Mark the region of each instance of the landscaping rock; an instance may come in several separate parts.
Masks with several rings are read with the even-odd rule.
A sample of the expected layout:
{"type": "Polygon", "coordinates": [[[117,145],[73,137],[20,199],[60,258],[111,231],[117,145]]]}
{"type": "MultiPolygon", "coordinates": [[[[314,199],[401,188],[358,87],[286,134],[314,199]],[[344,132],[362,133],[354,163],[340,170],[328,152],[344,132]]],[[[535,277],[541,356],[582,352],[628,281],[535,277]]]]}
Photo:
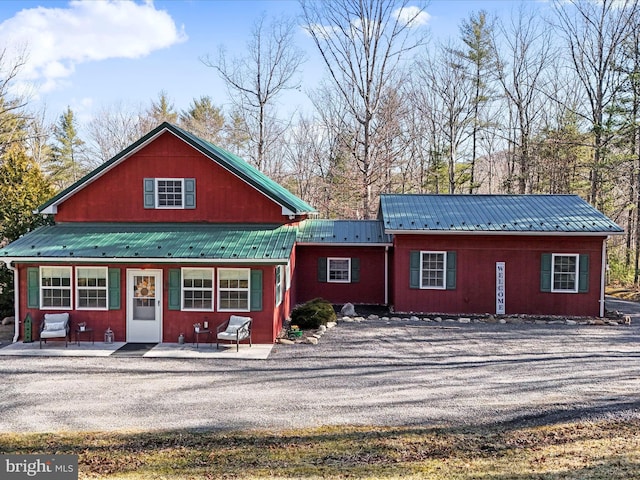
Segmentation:
{"type": "Polygon", "coordinates": [[[574,320],[567,319],[566,322],[567,325],[576,325],[578,322],[574,320]]]}
{"type": "Polygon", "coordinates": [[[308,344],[312,344],[314,345],[318,344],[318,339],[313,337],[308,337],[307,336],[306,341],[308,344]]]}
{"type": "Polygon", "coordinates": [[[312,334],[312,337],[318,339],[320,339],[322,336],[323,335],[319,333],[316,333],[312,334]]]}
{"type": "Polygon", "coordinates": [[[318,330],[318,332],[325,332],[327,330],[327,326],[323,325],[321,325],[318,330]]]}
{"type": "Polygon", "coordinates": [[[441,317],[437,317],[433,319],[435,320],[434,321],[439,323],[442,322],[442,318],[441,317]]]}
{"type": "Polygon", "coordinates": [[[401,321],[401,318],[397,317],[391,317],[390,321],[391,320],[393,322],[397,322],[401,321]]]}
{"type": "Polygon", "coordinates": [[[2,325],[10,325],[15,323],[15,317],[13,316],[7,316],[9,317],[5,317],[2,321],[2,325]]]}
{"type": "Polygon", "coordinates": [[[486,319],[485,321],[488,323],[496,323],[497,321],[494,315],[489,315],[486,319]]]}
{"type": "Polygon", "coordinates": [[[326,327],[328,329],[330,329],[336,326],[338,324],[335,322],[327,322],[326,327]]]}
{"type": "Polygon", "coordinates": [[[499,319],[498,322],[500,324],[505,324],[508,322],[504,319],[499,319]]]}
{"type": "Polygon", "coordinates": [[[365,321],[365,319],[363,317],[359,316],[358,317],[354,317],[353,320],[358,323],[365,321]]]}
{"type": "Polygon", "coordinates": [[[388,317],[385,316],[380,319],[383,321],[384,321],[388,322],[390,320],[389,317],[388,317]]]}
{"type": "Polygon", "coordinates": [[[349,323],[353,323],[354,321],[355,320],[350,317],[345,316],[341,318],[341,321],[349,323]]]}
{"type": "Polygon", "coordinates": [[[379,320],[379,316],[374,314],[370,314],[367,318],[369,320],[379,320]]]}
{"type": "Polygon", "coordinates": [[[344,316],[355,316],[356,314],[355,310],[354,305],[350,303],[345,303],[341,309],[340,314],[344,316]]]}
{"type": "Polygon", "coordinates": [[[590,322],[591,326],[592,325],[602,326],[606,324],[605,323],[603,320],[599,319],[595,319],[590,322]]]}
{"type": "Polygon", "coordinates": [[[416,316],[411,316],[410,319],[410,321],[417,322],[421,320],[416,316]]]}
{"type": "Polygon", "coordinates": [[[279,342],[277,343],[289,345],[295,344],[295,342],[289,339],[285,338],[280,338],[276,340],[279,342]]]}
{"type": "Polygon", "coordinates": [[[460,317],[458,320],[459,323],[471,323],[471,319],[467,317],[460,317]]]}

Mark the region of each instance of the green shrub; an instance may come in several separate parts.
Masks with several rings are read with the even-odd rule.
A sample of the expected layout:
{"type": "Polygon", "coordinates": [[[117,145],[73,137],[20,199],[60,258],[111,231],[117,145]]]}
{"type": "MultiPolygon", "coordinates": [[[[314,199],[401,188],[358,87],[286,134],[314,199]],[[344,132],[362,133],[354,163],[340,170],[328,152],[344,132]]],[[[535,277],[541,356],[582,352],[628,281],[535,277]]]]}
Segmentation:
{"type": "Polygon", "coordinates": [[[321,298],[317,298],[306,302],[306,303],[295,308],[291,313],[291,323],[298,326],[303,329],[314,329],[320,327],[320,325],[325,325],[329,322],[336,320],[336,315],[332,305],[327,301],[321,298]]]}

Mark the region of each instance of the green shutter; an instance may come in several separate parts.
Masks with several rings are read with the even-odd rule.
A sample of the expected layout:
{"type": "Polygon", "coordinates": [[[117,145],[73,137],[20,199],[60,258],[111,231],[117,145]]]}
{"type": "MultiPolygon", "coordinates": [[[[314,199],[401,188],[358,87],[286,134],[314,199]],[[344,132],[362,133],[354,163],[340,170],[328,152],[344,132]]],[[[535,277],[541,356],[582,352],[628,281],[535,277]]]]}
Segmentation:
{"type": "Polygon", "coordinates": [[[263,274],[262,270],[255,270],[251,269],[250,292],[250,311],[262,311],[263,307],[262,295],[263,287],[263,274]]]}
{"type": "Polygon", "coordinates": [[[169,286],[168,291],[169,295],[168,304],[168,310],[181,310],[181,269],[169,269],[169,286]]]}
{"type": "Polygon", "coordinates": [[[195,178],[187,178],[184,180],[185,196],[185,209],[196,209],[196,197],[195,182],[195,178]]]}
{"type": "Polygon", "coordinates": [[[455,290],[456,288],[457,257],[457,253],[454,251],[449,251],[446,255],[446,290],[455,290]]]}
{"type": "Polygon", "coordinates": [[[27,308],[39,308],[39,267],[28,267],[27,270],[27,308]]]}
{"type": "Polygon", "coordinates": [[[317,272],[317,280],[322,283],[327,282],[327,258],[325,257],[320,257],[319,259],[318,257],[317,272]]]}
{"type": "Polygon", "coordinates": [[[541,255],[541,266],[540,289],[543,292],[551,292],[552,266],[552,254],[546,253],[541,255]]]}
{"type": "Polygon", "coordinates": [[[420,289],[420,251],[410,251],[410,262],[409,271],[410,275],[409,280],[409,284],[410,288],[415,289],[420,289]]]}
{"type": "Polygon", "coordinates": [[[360,280],[360,259],[358,258],[351,258],[351,282],[354,283],[358,283],[360,280]]]}
{"type": "Polygon", "coordinates": [[[108,306],[109,310],[119,310],[121,307],[121,299],[120,288],[121,270],[118,268],[108,268],[108,306]]]}
{"type": "Polygon", "coordinates": [[[144,209],[151,209],[155,208],[155,178],[144,178],[143,182],[144,196],[144,209]]]}
{"type": "Polygon", "coordinates": [[[578,291],[581,293],[587,293],[589,290],[589,254],[583,254],[579,256],[579,282],[578,291]]]}

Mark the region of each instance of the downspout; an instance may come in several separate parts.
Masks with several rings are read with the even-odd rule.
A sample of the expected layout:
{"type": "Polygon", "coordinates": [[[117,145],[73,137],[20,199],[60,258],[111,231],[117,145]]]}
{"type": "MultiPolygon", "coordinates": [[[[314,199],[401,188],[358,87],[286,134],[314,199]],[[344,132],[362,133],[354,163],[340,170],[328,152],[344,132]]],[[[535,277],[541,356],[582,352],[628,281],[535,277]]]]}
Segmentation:
{"type": "Polygon", "coordinates": [[[12,262],[8,260],[5,260],[5,264],[9,270],[13,271],[14,275],[14,313],[15,317],[14,326],[14,332],[13,343],[16,343],[18,341],[20,330],[20,323],[19,300],[19,276],[18,269],[11,264],[12,262]]]}
{"type": "Polygon", "coordinates": [[[389,247],[385,245],[385,250],[384,277],[384,304],[388,306],[389,302],[389,290],[388,277],[389,279],[388,270],[388,255],[389,247]]]}
{"type": "Polygon", "coordinates": [[[606,246],[608,237],[603,240],[602,246],[601,261],[601,279],[600,292],[600,308],[599,315],[601,318],[605,316],[605,283],[607,260],[606,261],[607,248],[606,246]]]}

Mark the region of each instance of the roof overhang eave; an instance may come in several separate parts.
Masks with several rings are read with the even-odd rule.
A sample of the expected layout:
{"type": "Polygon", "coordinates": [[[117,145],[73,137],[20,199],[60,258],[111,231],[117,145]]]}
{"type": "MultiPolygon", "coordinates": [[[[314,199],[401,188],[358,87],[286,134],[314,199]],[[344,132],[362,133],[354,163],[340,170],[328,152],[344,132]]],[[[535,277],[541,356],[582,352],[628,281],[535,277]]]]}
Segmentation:
{"type": "Polygon", "coordinates": [[[0,261],[8,265],[12,263],[96,263],[117,263],[136,264],[140,263],[151,264],[169,264],[186,263],[209,264],[233,264],[254,265],[258,264],[267,265],[284,265],[289,262],[289,258],[259,259],[227,259],[205,258],[181,258],[177,257],[167,258],[139,257],[133,258],[111,257],[18,257],[0,257],[0,261]]]}
{"type": "Polygon", "coordinates": [[[298,241],[296,245],[303,246],[317,246],[340,247],[392,247],[393,243],[363,243],[335,242],[302,242],[298,241]]]}
{"type": "Polygon", "coordinates": [[[482,230],[466,231],[444,230],[397,230],[385,229],[385,234],[400,235],[461,235],[465,236],[472,235],[503,236],[571,236],[582,237],[586,236],[601,237],[606,237],[614,235],[623,235],[625,231],[619,232],[578,232],[574,231],[570,232],[560,231],[498,231],[482,230]]]}

